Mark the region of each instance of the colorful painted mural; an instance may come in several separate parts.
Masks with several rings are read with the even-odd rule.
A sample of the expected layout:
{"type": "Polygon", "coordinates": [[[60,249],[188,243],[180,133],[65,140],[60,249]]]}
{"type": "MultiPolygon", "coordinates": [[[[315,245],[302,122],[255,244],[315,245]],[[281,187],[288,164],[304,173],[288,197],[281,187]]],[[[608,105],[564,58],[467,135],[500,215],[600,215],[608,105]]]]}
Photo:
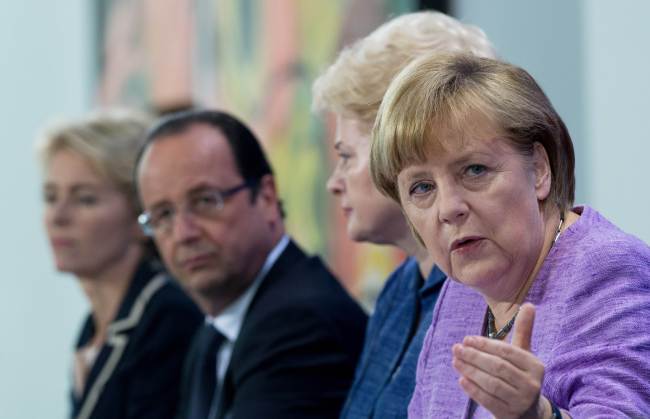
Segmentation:
{"type": "Polygon", "coordinates": [[[351,242],[346,236],[344,222],[338,203],[325,191],[325,182],[333,166],[332,121],[326,116],[314,115],[311,110],[311,83],[332,61],[342,46],[364,36],[388,18],[414,9],[415,1],[409,0],[105,0],[99,2],[98,14],[103,30],[99,37],[102,50],[98,68],[98,101],[103,104],[134,104],[165,109],[185,104],[218,107],[232,112],[248,122],[263,142],[273,164],[286,211],[288,231],[308,250],[322,255],[354,294],[370,305],[386,276],[403,256],[395,251],[351,242]]]}

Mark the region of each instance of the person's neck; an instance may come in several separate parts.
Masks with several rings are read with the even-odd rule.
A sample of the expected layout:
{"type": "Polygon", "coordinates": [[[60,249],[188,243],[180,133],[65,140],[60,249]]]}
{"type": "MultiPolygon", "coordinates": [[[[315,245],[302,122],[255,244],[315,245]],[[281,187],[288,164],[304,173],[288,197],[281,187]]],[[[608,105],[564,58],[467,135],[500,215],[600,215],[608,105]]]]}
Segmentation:
{"type": "Polygon", "coordinates": [[[429,275],[433,267],[434,262],[425,247],[421,245],[413,235],[409,229],[406,229],[403,235],[394,240],[394,245],[404,251],[409,256],[415,258],[418,264],[420,273],[425,280],[429,275]]]}
{"type": "Polygon", "coordinates": [[[143,255],[143,251],[140,245],[133,244],[128,248],[123,258],[98,272],[90,275],[85,275],[78,278],[83,290],[90,302],[95,328],[95,332],[91,344],[103,342],[109,325],[114,319],[125,294],[132,280],[136,269],[143,255]]]}
{"type": "Polygon", "coordinates": [[[273,230],[262,248],[255,255],[251,257],[246,271],[241,273],[240,277],[236,281],[232,281],[233,288],[226,290],[222,288],[215,289],[203,294],[190,292],[201,310],[206,314],[212,317],[216,317],[240,298],[248,289],[253,283],[262,269],[267,259],[273,250],[285,233],[283,228],[273,230]]]}
{"type": "MultiPolygon", "coordinates": [[[[535,264],[523,283],[514,292],[509,295],[493,297],[486,296],[486,300],[494,316],[497,330],[501,328],[509,322],[517,313],[520,307],[523,303],[539,272],[556,238],[560,221],[560,214],[559,210],[555,209],[545,218],[544,227],[544,239],[542,247],[535,264]]],[[[563,215],[563,221],[561,225],[560,234],[564,231],[580,217],[571,211],[566,211],[563,215]]]]}
{"type": "MultiPolygon", "coordinates": [[[[254,282],[257,276],[257,273],[251,274],[243,274],[233,281],[233,287],[227,290],[221,288],[213,290],[209,292],[197,292],[190,290],[191,295],[203,313],[213,318],[218,316],[223,313],[226,309],[236,302],[249,288],[254,282]]],[[[262,261],[257,272],[263,266],[264,261],[262,261]]],[[[255,263],[250,265],[256,266],[259,264],[255,263]]]]}

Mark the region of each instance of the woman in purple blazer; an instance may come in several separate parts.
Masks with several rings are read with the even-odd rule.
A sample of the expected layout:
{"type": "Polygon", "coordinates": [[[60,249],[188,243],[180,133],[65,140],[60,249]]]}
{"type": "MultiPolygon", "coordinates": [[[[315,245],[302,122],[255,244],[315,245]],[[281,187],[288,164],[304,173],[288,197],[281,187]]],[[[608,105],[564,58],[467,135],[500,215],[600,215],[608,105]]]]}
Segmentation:
{"type": "Polygon", "coordinates": [[[650,249],[645,243],[623,232],[590,207],[574,207],[574,151],[568,131],[537,83],[524,70],[505,63],[464,55],[437,55],[423,58],[411,64],[394,80],[386,93],[375,126],[371,157],[372,178],[382,191],[400,203],[411,225],[436,262],[450,279],[443,288],[418,361],[415,392],[409,407],[409,418],[457,417],[540,418],[650,417],[650,249]]]}

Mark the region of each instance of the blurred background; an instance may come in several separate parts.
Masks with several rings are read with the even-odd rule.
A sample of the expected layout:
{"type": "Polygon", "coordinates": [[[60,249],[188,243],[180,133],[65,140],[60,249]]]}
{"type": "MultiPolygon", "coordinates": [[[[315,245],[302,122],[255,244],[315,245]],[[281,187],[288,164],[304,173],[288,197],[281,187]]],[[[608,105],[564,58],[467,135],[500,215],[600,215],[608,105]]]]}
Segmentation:
{"type": "Polygon", "coordinates": [[[80,116],[98,106],[129,105],[163,112],[193,106],[216,106],[233,112],[247,121],[262,140],[274,166],[288,214],[288,229],[308,250],[322,255],[353,294],[370,306],[387,273],[403,258],[401,254],[374,246],[354,244],[347,239],[338,203],[328,197],[324,185],[334,160],[331,144],[333,121],[310,112],[310,84],[333,59],[341,47],[367,34],[391,16],[424,8],[436,8],[485,30],[503,59],[524,67],[538,80],[566,122],[575,143],[577,160],[577,203],[589,203],[626,231],[650,243],[650,189],[646,170],[650,147],[650,135],[647,128],[650,95],[649,2],[642,0],[543,0],[459,0],[437,1],[393,0],[67,0],[55,2],[3,0],[0,4],[0,112],[4,127],[0,182],[6,198],[0,200],[2,230],[0,275],[0,418],[62,418],[67,416],[67,398],[73,342],[87,307],[79,289],[71,278],[55,273],[41,222],[40,172],[32,148],[40,130],[58,120],[80,116]]]}

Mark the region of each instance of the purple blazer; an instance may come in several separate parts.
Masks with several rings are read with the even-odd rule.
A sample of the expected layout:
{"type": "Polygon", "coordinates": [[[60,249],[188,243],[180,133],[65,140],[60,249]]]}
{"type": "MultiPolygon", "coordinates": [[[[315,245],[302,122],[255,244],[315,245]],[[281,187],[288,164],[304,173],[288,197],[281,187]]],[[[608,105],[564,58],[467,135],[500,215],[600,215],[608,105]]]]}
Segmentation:
{"type": "MultiPolygon", "coordinates": [[[[562,234],[547,256],[526,300],[537,306],[531,348],[546,366],[542,394],[576,418],[650,417],[650,247],[642,241],[621,231],[594,210],[586,206],[573,209],[582,216],[562,234]]],[[[409,406],[409,418],[490,418],[491,413],[470,401],[458,384],[458,376],[451,364],[451,347],[465,336],[482,334],[487,305],[479,293],[451,279],[443,287],[418,362],[415,391],[409,406]]]]}

